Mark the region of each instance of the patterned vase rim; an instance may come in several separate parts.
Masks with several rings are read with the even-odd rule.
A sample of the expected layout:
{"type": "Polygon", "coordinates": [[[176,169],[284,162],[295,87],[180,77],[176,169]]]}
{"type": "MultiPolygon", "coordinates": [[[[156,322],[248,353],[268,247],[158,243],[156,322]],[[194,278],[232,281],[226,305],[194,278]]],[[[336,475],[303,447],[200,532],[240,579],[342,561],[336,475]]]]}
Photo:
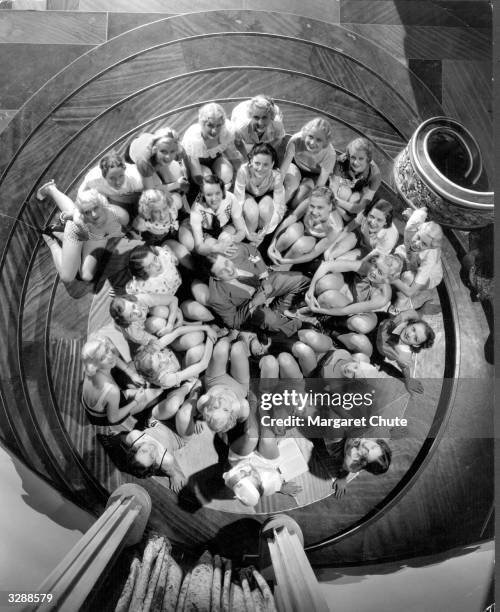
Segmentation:
{"type": "MultiPolygon", "coordinates": [[[[472,148],[481,157],[479,146],[470,132],[459,122],[447,117],[440,116],[431,118],[423,122],[415,131],[409,143],[409,150],[415,169],[425,180],[429,187],[442,197],[460,206],[477,210],[492,211],[494,207],[493,197],[494,193],[490,191],[479,191],[463,187],[455,183],[445,176],[436,166],[429,155],[428,144],[430,137],[435,134],[445,132],[453,135],[469,153],[469,166],[465,175],[472,173],[474,164],[471,151],[472,148]]],[[[480,161],[477,179],[481,173],[482,165],[480,161]]]]}

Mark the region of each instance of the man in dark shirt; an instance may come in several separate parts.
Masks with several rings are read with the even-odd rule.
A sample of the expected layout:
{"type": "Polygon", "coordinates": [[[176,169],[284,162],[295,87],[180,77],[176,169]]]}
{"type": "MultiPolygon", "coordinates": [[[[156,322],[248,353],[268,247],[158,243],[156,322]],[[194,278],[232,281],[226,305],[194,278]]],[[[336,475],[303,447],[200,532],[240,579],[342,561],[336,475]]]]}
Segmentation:
{"type": "Polygon", "coordinates": [[[231,260],[221,255],[211,255],[207,256],[210,273],[208,307],[218,314],[226,326],[237,329],[253,327],[273,331],[281,331],[288,336],[294,335],[302,325],[301,321],[284,317],[283,312],[291,306],[293,301],[307,290],[310,280],[299,272],[279,272],[268,269],[257,249],[253,245],[240,243],[236,254],[231,260]]]}

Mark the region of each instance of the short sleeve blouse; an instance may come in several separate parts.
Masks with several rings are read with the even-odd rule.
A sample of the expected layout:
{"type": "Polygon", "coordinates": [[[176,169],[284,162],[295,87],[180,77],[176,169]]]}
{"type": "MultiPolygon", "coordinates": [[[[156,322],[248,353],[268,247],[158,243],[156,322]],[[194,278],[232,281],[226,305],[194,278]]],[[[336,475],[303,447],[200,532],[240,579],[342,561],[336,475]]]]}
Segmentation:
{"type": "Polygon", "coordinates": [[[282,187],[282,180],[280,172],[278,170],[274,170],[262,179],[256,177],[249,163],[247,163],[242,165],[238,171],[236,181],[240,187],[244,187],[245,191],[254,196],[260,196],[273,191],[282,187]]]}
{"type": "Polygon", "coordinates": [[[304,215],[303,220],[305,234],[321,239],[326,237],[330,234],[338,235],[343,230],[343,221],[338,211],[333,210],[330,214],[326,222],[319,224],[315,224],[308,212],[304,215]]]}
{"type": "Polygon", "coordinates": [[[331,143],[316,153],[309,152],[306,146],[302,133],[297,133],[292,136],[288,146],[294,146],[294,160],[299,169],[315,174],[319,174],[324,171],[331,175],[334,169],[336,158],[336,153],[331,143]]]}
{"type": "Polygon", "coordinates": [[[87,224],[78,224],[70,220],[66,222],[64,234],[64,240],[76,243],[90,241],[106,240],[110,238],[124,236],[122,226],[117,217],[113,209],[109,206],[105,206],[108,218],[103,226],[96,228],[87,224]]]}
{"type": "Polygon", "coordinates": [[[398,231],[395,225],[393,224],[388,228],[382,228],[375,234],[370,232],[369,230],[367,218],[361,211],[356,217],[356,222],[359,226],[359,231],[361,235],[362,242],[362,246],[369,250],[376,250],[380,253],[386,254],[390,254],[397,244],[399,237],[398,231]]]}
{"type": "Polygon", "coordinates": [[[350,163],[348,158],[344,157],[343,159],[339,160],[335,167],[333,174],[340,177],[343,183],[348,185],[353,192],[359,192],[366,188],[372,191],[377,191],[381,183],[381,175],[380,170],[377,165],[373,160],[369,163],[367,170],[363,174],[356,176],[352,176],[350,172],[350,163]]]}
{"type": "Polygon", "coordinates": [[[205,140],[202,136],[200,123],[192,124],[186,131],[182,140],[182,144],[188,156],[197,159],[209,158],[214,159],[219,155],[223,153],[227,150],[232,153],[234,152],[234,146],[236,135],[236,130],[230,121],[226,121],[219,134],[219,142],[215,147],[208,148],[205,140]]]}
{"type": "Polygon", "coordinates": [[[133,222],[133,227],[139,232],[149,232],[157,236],[166,235],[173,231],[177,231],[179,227],[177,216],[171,211],[170,219],[168,221],[162,222],[147,220],[140,216],[136,217],[133,222]]]}
{"type": "Polygon", "coordinates": [[[285,135],[285,130],[281,113],[277,105],[275,105],[276,111],[275,118],[268,123],[263,133],[259,134],[252,125],[252,119],[249,115],[251,100],[247,100],[237,105],[233,110],[231,116],[231,121],[240,133],[245,143],[251,145],[262,143],[271,143],[282,140],[285,135]]]}
{"type": "Polygon", "coordinates": [[[408,346],[398,342],[394,344],[390,340],[393,334],[399,335],[406,325],[406,323],[404,323],[395,328],[391,319],[387,319],[379,325],[376,342],[378,351],[387,358],[397,362],[400,367],[410,367],[412,363],[412,353],[408,346]]]}
{"type": "Polygon", "coordinates": [[[226,191],[226,197],[223,199],[216,212],[215,212],[199,200],[195,202],[191,210],[190,217],[191,226],[194,228],[201,226],[202,229],[211,229],[213,224],[213,219],[216,215],[219,221],[220,227],[224,227],[233,219],[242,217],[242,208],[232,193],[226,191]]]}

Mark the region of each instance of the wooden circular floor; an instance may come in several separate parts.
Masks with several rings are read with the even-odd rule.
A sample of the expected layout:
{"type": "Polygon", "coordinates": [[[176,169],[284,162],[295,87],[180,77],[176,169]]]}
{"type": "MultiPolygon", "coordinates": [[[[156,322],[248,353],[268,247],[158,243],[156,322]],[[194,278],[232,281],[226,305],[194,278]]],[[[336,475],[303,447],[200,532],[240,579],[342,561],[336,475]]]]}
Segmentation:
{"type": "MultiPolygon", "coordinates": [[[[383,174],[385,198],[396,199],[389,182],[393,160],[422,119],[442,112],[436,99],[406,66],[379,48],[342,27],[292,15],[252,11],[217,11],[172,17],[132,30],[87,53],[46,84],[18,113],[2,137],[0,195],[3,215],[10,215],[10,223],[3,228],[5,243],[1,261],[1,323],[6,349],[2,355],[2,406],[0,426],[4,436],[29,465],[85,506],[98,510],[111,489],[132,478],[116,469],[100,445],[79,404],[78,389],[81,373],[79,351],[89,331],[109,323],[106,281],[91,287],[76,282],[66,286],[58,282],[49,253],[34,228],[43,226],[55,211],[33,198],[37,187],[52,177],[71,196],[83,175],[108,149],[123,148],[132,135],[168,124],[182,132],[195,121],[198,107],[208,101],[220,101],[228,111],[238,102],[262,91],[273,96],[283,110],[287,132],[294,133],[312,116],[326,117],[334,127],[336,147],[341,150],[350,139],[361,134],[370,139],[383,174]]],[[[365,475],[353,482],[348,499],[335,500],[324,487],[310,494],[315,501],[285,508],[302,526],[309,550],[318,550],[318,563],[325,559],[351,561],[421,553],[428,550],[415,531],[401,524],[401,516],[414,516],[416,522],[434,512],[442,522],[449,511],[445,505],[460,497],[461,489],[451,488],[443,497],[442,508],[430,510],[418,487],[432,488],[430,473],[437,474],[432,462],[439,459],[439,440],[452,428],[465,427],[464,410],[482,394],[487,397],[488,378],[482,367],[481,343],[487,330],[480,310],[474,306],[460,280],[456,253],[447,241],[445,279],[439,294],[444,313],[432,322],[442,342],[416,361],[417,374],[427,378],[425,396],[412,399],[404,408],[414,429],[406,439],[393,439],[394,461],[390,472],[377,480],[365,475]],[[462,378],[485,377],[480,391],[462,378]],[[400,543],[394,547],[383,540],[387,531],[400,543]],[[335,552],[325,544],[334,537],[335,552]]],[[[227,533],[251,533],[255,523],[244,523],[246,518],[262,522],[269,513],[286,507],[275,495],[235,524],[234,509],[181,504],[158,477],[143,483],[154,500],[153,524],[160,525],[174,541],[193,548],[214,539],[219,546],[232,540],[227,533]]],[[[482,471],[475,511],[465,520],[475,524],[483,523],[490,505],[490,471],[482,471]]],[[[123,239],[108,266],[108,274],[119,268],[130,245],[123,239]]],[[[436,547],[462,542],[455,528],[436,537],[436,547]]],[[[488,455],[488,443],[474,445],[474,461],[488,455]]],[[[454,481],[460,468],[456,464],[443,470],[443,479],[454,481]]],[[[488,401],[477,404],[481,423],[488,422],[488,401]]]]}

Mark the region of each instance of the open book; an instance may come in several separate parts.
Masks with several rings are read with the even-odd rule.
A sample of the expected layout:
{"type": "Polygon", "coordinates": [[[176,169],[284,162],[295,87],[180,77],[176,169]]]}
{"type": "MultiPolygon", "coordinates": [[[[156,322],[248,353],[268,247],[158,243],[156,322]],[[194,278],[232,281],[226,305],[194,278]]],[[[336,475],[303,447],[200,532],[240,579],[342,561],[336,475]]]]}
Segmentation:
{"type": "Polygon", "coordinates": [[[278,445],[280,455],[278,467],[281,474],[286,482],[295,478],[300,475],[309,471],[308,463],[294,438],[283,438],[279,440],[278,445]]]}

